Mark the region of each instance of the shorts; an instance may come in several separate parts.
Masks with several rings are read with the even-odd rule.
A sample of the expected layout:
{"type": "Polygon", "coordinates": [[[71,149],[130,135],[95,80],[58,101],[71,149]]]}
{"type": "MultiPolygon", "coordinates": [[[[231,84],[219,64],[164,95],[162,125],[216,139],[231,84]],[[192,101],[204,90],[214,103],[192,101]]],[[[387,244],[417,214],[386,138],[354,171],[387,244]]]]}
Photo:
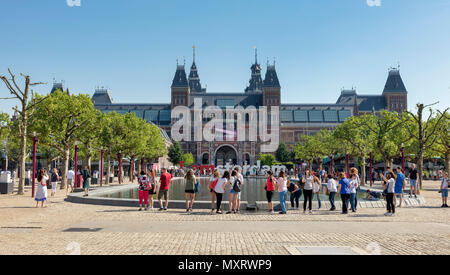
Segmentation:
{"type": "Polygon", "coordinates": [[[442,190],[441,191],[443,199],[444,198],[448,198],[448,189],[444,189],[442,190]]]}
{"type": "Polygon", "coordinates": [[[185,190],[185,193],[190,194],[195,194],[195,191],[193,190],[185,190]]]}
{"type": "Polygon", "coordinates": [[[412,187],[416,187],[416,180],[410,179],[410,186],[412,187]]]}
{"type": "Polygon", "coordinates": [[[158,200],[161,200],[164,196],[164,200],[166,200],[167,202],[168,198],[168,191],[170,190],[159,190],[158,196],[158,200]]]}
{"type": "Polygon", "coordinates": [[[72,184],[73,180],[72,179],[68,179],[67,182],[69,188],[70,185],[70,187],[74,186],[72,184]]]}
{"type": "Polygon", "coordinates": [[[241,199],[241,192],[237,192],[232,189],[230,190],[230,194],[236,194],[239,200],[241,199]]]}

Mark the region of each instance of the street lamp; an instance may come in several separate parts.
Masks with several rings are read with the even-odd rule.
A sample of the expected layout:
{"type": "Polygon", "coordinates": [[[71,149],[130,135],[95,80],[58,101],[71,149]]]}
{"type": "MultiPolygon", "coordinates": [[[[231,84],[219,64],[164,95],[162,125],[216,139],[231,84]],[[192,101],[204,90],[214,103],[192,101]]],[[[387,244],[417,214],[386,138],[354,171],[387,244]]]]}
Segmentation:
{"type": "Polygon", "coordinates": [[[118,155],[119,161],[119,184],[122,184],[122,153],[120,150],[118,155]]]}
{"type": "Polygon", "coordinates": [[[405,173],[405,152],[404,143],[402,143],[401,146],[402,162],[402,172],[405,173]]]}
{"type": "Polygon", "coordinates": [[[100,187],[102,187],[103,181],[103,162],[104,154],[104,150],[102,147],[100,150],[101,154],[100,161],[100,168],[99,166],[100,174],[100,187]]]}
{"type": "Polygon", "coordinates": [[[74,160],[75,164],[74,162],[75,174],[75,182],[74,184],[75,188],[78,188],[78,141],[75,142],[74,160]]]}
{"type": "Polygon", "coordinates": [[[35,194],[35,186],[36,168],[36,151],[37,137],[36,132],[33,132],[33,156],[32,163],[33,167],[32,174],[32,198],[34,198],[35,194]]]}
{"type": "Polygon", "coordinates": [[[373,154],[374,153],[370,152],[370,184],[371,188],[373,184],[373,154]]]}

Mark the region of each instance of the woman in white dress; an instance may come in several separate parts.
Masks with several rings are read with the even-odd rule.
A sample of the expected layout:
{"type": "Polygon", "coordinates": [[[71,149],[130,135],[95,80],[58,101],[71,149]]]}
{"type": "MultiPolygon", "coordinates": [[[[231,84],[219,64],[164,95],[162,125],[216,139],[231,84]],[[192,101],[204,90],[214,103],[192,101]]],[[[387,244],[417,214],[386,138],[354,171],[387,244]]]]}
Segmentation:
{"type": "Polygon", "coordinates": [[[35,197],[36,204],[36,208],[38,208],[39,202],[41,202],[41,207],[44,208],[45,208],[44,203],[47,199],[47,185],[46,183],[48,178],[45,175],[45,173],[43,169],[42,169],[40,170],[39,170],[37,179],[38,183],[38,186],[37,191],[35,197]]]}

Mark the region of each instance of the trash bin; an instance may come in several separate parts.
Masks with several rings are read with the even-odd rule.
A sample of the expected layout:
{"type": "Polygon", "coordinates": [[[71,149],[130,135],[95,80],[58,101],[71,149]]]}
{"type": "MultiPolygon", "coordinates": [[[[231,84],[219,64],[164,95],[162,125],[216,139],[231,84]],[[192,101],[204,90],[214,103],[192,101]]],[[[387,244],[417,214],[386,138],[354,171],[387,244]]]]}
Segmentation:
{"type": "Polygon", "coordinates": [[[14,184],[11,179],[11,175],[6,173],[4,173],[0,175],[0,194],[6,194],[13,193],[14,189],[14,184]]]}

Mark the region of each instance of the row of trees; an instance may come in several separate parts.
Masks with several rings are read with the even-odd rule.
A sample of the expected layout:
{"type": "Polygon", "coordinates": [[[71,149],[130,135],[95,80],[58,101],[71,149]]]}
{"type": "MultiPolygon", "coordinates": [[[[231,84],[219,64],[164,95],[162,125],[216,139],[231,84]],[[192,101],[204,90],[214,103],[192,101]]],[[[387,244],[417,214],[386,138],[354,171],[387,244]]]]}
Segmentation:
{"type": "Polygon", "coordinates": [[[15,114],[12,120],[4,113],[0,114],[0,140],[7,140],[5,152],[10,159],[15,156],[20,169],[19,194],[24,194],[24,184],[25,166],[27,159],[30,160],[32,139],[35,133],[38,139],[38,153],[45,156],[48,161],[58,159],[62,160],[62,179],[61,189],[66,187],[66,176],[69,166],[69,160],[73,158],[75,145],[79,146],[79,157],[84,160],[85,164],[90,166],[93,159],[99,160],[100,151],[104,150],[107,160],[107,175],[110,174],[111,160],[118,159],[119,153],[124,157],[139,159],[155,159],[167,154],[166,144],[157,126],[148,123],[144,120],[136,117],[134,113],[129,113],[122,115],[115,112],[105,114],[95,109],[90,96],[82,94],[76,95],[70,95],[66,92],[58,91],[48,95],[40,95],[28,90],[30,86],[29,76],[23,76],[25,80],[25,88],[21,89],[15,80],[15,76],[10,72],[10,78],[0,76],[13,96],[6,99],[18,99],[23,108],[14,107],[15,114]]]}
{"type": "MultiPolygon", "coordinates": [[[[370,153],[376,161],[382,161],[387,166],[393,167],[393,160],[401,155],[402,148],[409,160],[416,162],[419,175],[423,175],[423,158],[442,157],[445,161],[445,167],[448,172],[450,168],[450,118],[448,109],[444,112],[429,110],[430,114],[426,120],[423,119],[423,112],[428,106],[418,103],[416,115],[410,112],[399,114],[393,112],[383,111],[378,115],[368,114],[360,116],[351,117],[333,130],[323,130],[314,136],[302,136],[301,141],[293,149],[296,159],[311,161],[315,159],[347,154],[358,159],[362,174],[362,179],[365,180],[365,170],[370,153]]],[[[420,176],[420,185],[422,181],[420,176]]]]}

